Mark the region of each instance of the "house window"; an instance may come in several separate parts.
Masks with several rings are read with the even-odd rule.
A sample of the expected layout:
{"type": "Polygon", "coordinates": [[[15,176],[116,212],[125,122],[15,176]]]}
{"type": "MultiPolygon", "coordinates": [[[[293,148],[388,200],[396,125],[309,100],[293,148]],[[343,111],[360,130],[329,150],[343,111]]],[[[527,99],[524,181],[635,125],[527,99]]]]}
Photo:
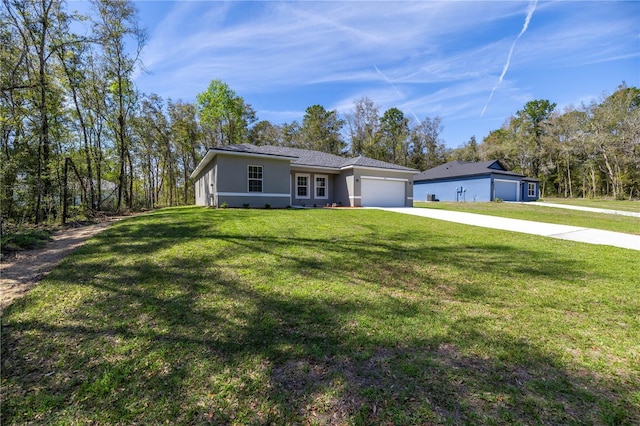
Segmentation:
{"type": "Polygon", "coordinates": [[[295,174],[296,182],[296,198],[306,199],[310,199],[309,184],[309,180],[310,176],[307,174],[295,174]]]}
{"type": "Polygon", "coordinates": [[[533,198],[537,197],[536,196],[536,184],[534,183],[528,183],[528,197],[533,198]]]}
{"type": "Polygon", "coordinates": [[[315,198],[322,199],[328,199],[328,190],[327,186],[328,180],[327,176],[323,175],[315,175],[315,198]]]}
{"type": "Polygon", "coordinates": [[[248,192],[263,192],[263,166],[251,166],[251,164],[248,168],[248,192]]]}

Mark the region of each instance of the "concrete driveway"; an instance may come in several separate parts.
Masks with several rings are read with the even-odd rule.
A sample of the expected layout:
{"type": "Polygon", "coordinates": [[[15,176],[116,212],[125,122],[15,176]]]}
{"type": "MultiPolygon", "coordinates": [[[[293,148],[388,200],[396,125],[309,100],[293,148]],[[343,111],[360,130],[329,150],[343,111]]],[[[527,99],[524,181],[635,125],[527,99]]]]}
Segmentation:
{"type": "Polygon", "coordinates": [[[573,226],[553,224],[531,221],[452,211],[421,208],[405,207],[407,208],[377,208],[381,210],[452,222],[475,226],[543,236],[592,244],[607,245],[640,251],[640,235],[635,235],[573,226]]]}

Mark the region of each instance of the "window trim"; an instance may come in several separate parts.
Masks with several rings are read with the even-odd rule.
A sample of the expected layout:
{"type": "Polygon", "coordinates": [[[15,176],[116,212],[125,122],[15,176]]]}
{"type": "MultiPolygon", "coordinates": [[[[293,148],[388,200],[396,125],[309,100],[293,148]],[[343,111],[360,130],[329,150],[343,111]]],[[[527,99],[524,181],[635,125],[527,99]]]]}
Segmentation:
{"type": "Polygon", "coordinates": [[[321,175],[319,174],[314,176],[314,197],[317,199],[328,199],[328,175],[321,175]],[[317,185],[317,179],[319,178],[324,179],[324,186],[320,186],[320,187],[317,185]],[[325,195],[323,196],[319,196],[318,194],[318,190],[319,188],[324,188],[325,195]]]}
{"type": "Polygon", "coordinates": [[[300,173],[296,173],[294,179],[295,177],[295,198],[298,199],[309,199],[311,198],[310,193],[310,185],[310,174],[300,173]],[[304,187],[308,190],[306,191],[307,195],[305,196],[300,196],[298,190],[299,187],[304,187]],[[307,181],[306,180],[306,185],[299,185],[298,181],[298,177],[306,177],[307,181]]]}
{"type": "Polygon", "coordinates": [[[535,182],[528,182],[528,197],[536,197],[536,186],[535,182]]]}
{"type": "Polygon", "coordinates": [[[248,165],[247,168],[247,193],[263,193],[264,188],[264,184],[263,179],[264,170],[262,165],[248,165]],[[251,169],[252,167],[259,168],[260,172],[260,178],[252,178],[251,175],[251,169]],[[251,181],[259,181],[260,183],[260,191],[251,190],[251,181]]]}

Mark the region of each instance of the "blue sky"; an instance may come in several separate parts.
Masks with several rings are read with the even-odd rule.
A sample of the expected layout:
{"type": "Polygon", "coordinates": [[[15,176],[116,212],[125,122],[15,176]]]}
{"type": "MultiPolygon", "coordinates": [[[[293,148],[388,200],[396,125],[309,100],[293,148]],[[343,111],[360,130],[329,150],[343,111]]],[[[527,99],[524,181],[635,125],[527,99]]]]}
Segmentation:
{"type": "Polygon", "coordinates": [[[279,123],[301,120],[307,107],[317,103],[342,114],[351,111],[355,100],[367,96],[380,106],[380,114],[390,107],[398,107],[411,119],[440,116],[444,127],[442,138],[449,147],[460,146],[474,134],[479,141],[532,99],[549,99],[561,109],[612,93],[622,81],[640,88],[640,1],[446,1],[397,2],[385,1],[259,2],[237,1],[137,1],[141,20],[151,36],[142,58],[148,73],[138,73],[134,79],[140,91],[191,102],[214,79],[221,79],[255,108],[259,119],[279,123]]]}

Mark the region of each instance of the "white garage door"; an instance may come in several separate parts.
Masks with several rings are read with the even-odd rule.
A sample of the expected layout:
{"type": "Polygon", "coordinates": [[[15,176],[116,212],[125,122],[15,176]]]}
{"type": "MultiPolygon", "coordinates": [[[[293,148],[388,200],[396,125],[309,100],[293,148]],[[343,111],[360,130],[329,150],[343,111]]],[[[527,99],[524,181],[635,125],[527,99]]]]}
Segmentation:
{"type": "Polygon", "coordinates": [[[405,207],[405,181],[386,180],[361,178],[361,205],[364,207],[405,207]]]}
{"type": "Polygon", "coordinates": [[[501,181],[495,180],[495,194],[494,199],[497,198],[501,199],[504,201],[518,201],[518,181],[501,181]]]}

